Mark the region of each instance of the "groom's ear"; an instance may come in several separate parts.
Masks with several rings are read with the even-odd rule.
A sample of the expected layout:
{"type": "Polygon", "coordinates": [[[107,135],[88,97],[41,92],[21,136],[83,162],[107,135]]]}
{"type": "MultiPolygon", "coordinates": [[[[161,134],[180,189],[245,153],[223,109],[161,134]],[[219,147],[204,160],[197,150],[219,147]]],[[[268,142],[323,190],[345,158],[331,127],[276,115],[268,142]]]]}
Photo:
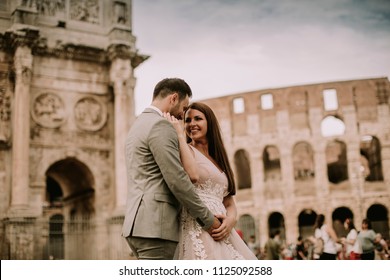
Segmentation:
{"type": "Polygon", "coordinates": [[[179,99],[179,97],[178,93],[174,92],[176,93],[174,93],[170,96],[170,100],[172,103],[176,103],[179,99]]]}

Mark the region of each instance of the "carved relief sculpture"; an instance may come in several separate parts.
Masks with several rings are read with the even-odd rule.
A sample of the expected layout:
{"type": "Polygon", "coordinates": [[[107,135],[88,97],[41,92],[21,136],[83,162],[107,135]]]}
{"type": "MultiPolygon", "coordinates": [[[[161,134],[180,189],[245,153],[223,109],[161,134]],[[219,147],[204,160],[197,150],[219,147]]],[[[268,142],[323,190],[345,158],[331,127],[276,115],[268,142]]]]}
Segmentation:
{"type": "Polygon", "coordinates": [[[66,8],[65,0],[37,0],[37,10],[40,15],[47,16],[61,16],[65,14],[66,8]]]}
{"type": "Polygon", "coordinates": [[[74,115],[77,126],[82,129],[88,131],[96,131],[103,127],[106,122],[107,118],[107,109],[105,105],[96,99],[92,97],[86,97],[79,100],[76,104],[74,108],[74,115]]]}
{"type": "Polygon", "coordinates": [[[0,142],[8,142],[10,138],[10,117],[11,113],[10,102],[10,95],[9,95],[4,87],[0,87],[0,142]]]}
{"type": "Polygon", "coordinates": [[[71,0],[70,3],[70,18],[73,20],[82,21],[95,24],[99,24],[99,13],[100,9],[98,0],[71,0]]]}
{"type": "Polygon", "coordinates": [[[38,0],[22,0],[21,5],[21,6],[30,8],[34,8],[36,5],[36,1],[38,0]]]}
{"type": "Polygon", "coordinates": [[[114,23],[122,24],[126,24],[128,22],[128,18],[126,10],[127,8],[125,3],[117,2],[115,2],[114,5],[114,15],[113,19],[114,23]]]}
{"type": "Polygon", "coordinates": [[[64,104],[61,98],[57,95],[50,93],[43,93],[45,94],[38,95],[35,99],[33,103],[32,112],[32,117],[36,123],[44,127],[51,128],[56,128],[62,125],[65,121],[65,115],[64,104]]]}
{"type": "Polygon", "coordinates": [[[14,64],[14,70],[18,79],[18,76],[22,85],[26,85],[26,86],[30,85],[31,78],[32,74],[32,62],[33,58],[31,54],[31,50],[28,46],[29,43],[31,43],[31,40],[26,39],[22,38],[16,38],[15,40],[20,46],[16,49],[15,53],[14,64]]]}

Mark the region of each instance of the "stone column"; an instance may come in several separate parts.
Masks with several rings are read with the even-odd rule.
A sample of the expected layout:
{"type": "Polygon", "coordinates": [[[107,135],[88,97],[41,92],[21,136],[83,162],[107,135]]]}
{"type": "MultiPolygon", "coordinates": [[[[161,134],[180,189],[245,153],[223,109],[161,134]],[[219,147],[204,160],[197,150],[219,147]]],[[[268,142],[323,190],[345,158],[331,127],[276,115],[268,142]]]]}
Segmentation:
{"type": "Polygon", "coordinates": [[[390,124],[388,120],[390,119],[390,106],[389,101],[388,103],[389,98],[388,94],[382,94],[379,101],[378,110],[378,122],[381,124],[382,130],[381,154],[382,162],[382,170],[385,183],[387,186],[388,193],[390,194],[390,172],[386,171],[390,169],[390,124]]]}
{"type": "Polygon", "coordinates": [[[110,77],[110,81],[112,84],[115,97],[114,105],[115,113],[114,131],[115,137],[115,179],[116,201],[116,208],[122,208],[126,205],[127,183],[126,185],[127,179],[125,157],[125,140],[129,129],[130,123],[134,118],[134,83],[133,70],[131,66],[130,58],[123,58],[115,57],[111,60],[110,77]]]}
{"type": "Polygon", "coordinates": [[[113,89],[115,98],[114,102],[115,116],[114,128],[115,140],[115,178],[116,206],[116,215],[123,214],[127,196],[127,179],[125,157],[125,140],[130,127],[135,118],[134,94],[135,80],[132,70],[135,68],[141,63],[148,58],[148,56],[138,55],[136,51],[134,51],[134,47],[122,44],[111,44],[107,51],[109,60],[111,61],[110,75],[110,79],[113,89]]]}
{"type": "Polygon", "coordinates": [[[280,160],[282,177],[283,187],[284,187],[283,192],[283,198],[285,202],[283,202],[287,205],[291,204],[295,200],[294,185],[295,180],[294,179],[294,173],[292,157],[292,147],[287,143],[283,144],[283,142],[280,146],[280,160]]]}
{"type": "Polygon", "coordinates": [[[130,127],[135,119],[134,90],[136,80],[133,74],[133,70],[149,56],[139,55],[135,46],[136,38],[132,35],[131,26],[131,3],[127,3],[115,1],[114,6],[114,20],[109,35],[110,44],[107,50],[108,58],[111,63],[110,74],[110,80],[114,94],[114,120],[115,149],[114,156],[115,160],[114,162],[115,178],[114,182],[115,190],[115,208],[110,221],[110,232],[115,233],[109,236],[111,243],[118,245],[111,248],[110,255],[115,254],[122,257],[123,251],[119,249],[128,247],[123,243],[124,239],[118,240],[116,236],[118,231],[122,227],[127,197],[127,177],[125,157],[125,140],[130,127]]]}
{"type": "Polygon", "coordinates": [[[315,210],[323,212],[327,207],[327,202],[329,198],[329,186],[327,173],[326,152],[325,154],[326,144],[325,140],[320,141],[319,138],[314,142],[318,144],[314,146],[314,153],[315,173],[315,177],[316,193],[317,199],[320,203],[315,210]]]}
{"type": "Polygon", "coordinates": [[[387,145],[382,145],[381,155],[382,157],[382,167],[384,179],[389,196],[390,194],[390,175],[388,171],[389,169],[390,171],[390,144],[385,144],[387,145]]]}
{"type": "Polygon", "coordinates": [[[12,132],[12,171],[11,208],[11,212],[17,212],[28,208],[29,198],[29,150],[30,128],[30,87],[32,68],[33,58],[30,47],[26,45],[21,45],[16,47],[14,58],[15,84],[13,117],[12,132]]]}
{"type": "Polygon", "coordinates": [[[13,67],[14,75],[14,94],[12,116],[12,151],[10,204],[7,215],[5,226],[5,233],[10,245],[8,255],[9,259],[31,259],[35,258],[37,250],[35,223],[34,215],[29,204],[29,176],[30,114],[30,87],[32,74],[33,60],[32,50],[39,37],[39,30],[32,28],[26,28],[19,30],[14,30],[6,33],[8,51],[14,55],[13,67]]]}

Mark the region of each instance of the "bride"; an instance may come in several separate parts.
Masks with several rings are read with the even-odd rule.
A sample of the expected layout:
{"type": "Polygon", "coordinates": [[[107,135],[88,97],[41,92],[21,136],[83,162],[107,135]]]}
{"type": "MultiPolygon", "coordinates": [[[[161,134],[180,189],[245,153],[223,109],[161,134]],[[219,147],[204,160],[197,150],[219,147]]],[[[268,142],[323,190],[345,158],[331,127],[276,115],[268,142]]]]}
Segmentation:
{"type": "Polygon", "coordinates": [[[164,116],[173,124],[178,134],[180,149],[180,154],[183,166],[194,184],[196,190],[202,200],[206,205],[222,222],[221,227],[211,236],[199,226],[195,219],[191,217],[186,209],[182,209],[180,220],[181,229],[179,242],[176,252],[176,259],[202,260],[206,259],[210,260],[257,259],[256,257],[233,228],[236,222],[237,211],[234,199],[235,191],[234,179],[222,138],[218,122],[214,113],[206,104],[197,102],[191,104],[186,111],[184,119],[184,130],[181,122],[168,113],[164,116]]]}

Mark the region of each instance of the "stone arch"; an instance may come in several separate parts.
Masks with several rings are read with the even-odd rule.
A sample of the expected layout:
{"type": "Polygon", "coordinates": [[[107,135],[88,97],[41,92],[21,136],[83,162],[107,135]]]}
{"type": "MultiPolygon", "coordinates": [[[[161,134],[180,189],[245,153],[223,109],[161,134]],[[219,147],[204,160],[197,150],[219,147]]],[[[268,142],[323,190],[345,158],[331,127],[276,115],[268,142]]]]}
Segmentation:
{"type": "Polygon", "coordinates": [[[251,188],[252,185],[250,167],[250,162],[249,155],[247,151],[243,149],[237,150],[234,156],[235,171],[237,186],[238,189],[244,189],[251,188]]]}
{"type": "Polygon", "coordinates": [[[63,207],[65,214],[70,214],[73,216],[89,216],[94,213],[94,184],[95,184],[93,175],[89,168],[84,163],[73,157],[68,157],[52,164],[47,170],[45,174],[47,179],[46,194],[47,201],[46,202],[50,208],[54,206],[63,207]]]}
{"type": "MultiPolygon", "coordinates": [[[[95,255],[96,233],[93,222],[95,210],[95,180],[91,171],[87,165],[75,157],[67,157],[56,161],[48,167],[45,173],[46,177],[46,207],[44,207],[43,215],[50,217],[48,221],[49,225],[49,238],[47,244],[52,245],[54,241],[64,243],[64,252],[54,251],[56,255],[51,254],[47,257],[52,257],[57,258],[62,255],[64,259],[88,259],[95,255]],[[62,240],[53,236],[59,235],[58,228],[63,226],[63,235],[62,240]],[[60,214],[61,219],[54,220],[54,217],[58,218],[60,214]],[[51,216],[54,212],[57,215],[51,216]]],[[[48,252],[54,253],[49,250],[48,252]]]]}
{"type": "Polygon", "coordinates": [[[273,145],[269,145],[264,148],[263,155],[264,177],[264,181],[281,181],[282,177],[281,167],[280,160],[280,154],[279,149],[275,146],[273,145]]]}
{"type": "MultiPolygon", "coordinates": [[[[35,181],[45,183],[47,175],[46,173],[49,168],[55,164],[65,159],[69,159],[73,158],[82,163],[88,168],[90,173],[93,178],[98,178],[101,172],[101,170],[97,164],[91,165],[85,164],[94,160],[94,158],[91,158],[89,154],[78,150],[54,149],[56,150],[41,149],[39,153],[39,157],[30,159],[31,164],[34,165],[34,160],[36,163],[40,167],[33,170],[37,172],[35,181]]],[[[99,182],[95,181],[95,185],[99,182]]]]}
{"type": "Polygon", "coordinates": [[[269,215],[268,222],[268,231],[270,236],[272,234],[270,233],[275,233],[276,231],[280,231],[280,233],[281,239],[286,240],[286,236],[285,221],[284,216],[279,212],[273,212],[269,215]]]}
{"type": "Polygon", "coordinates": [[[334,140],[327,143],[326,150],[327,172],[329,181],[335,184],[339,183],[348,179],[348,171],[347,152],[347,148],[345,143],[338,140],[334,140]]]}
{"type": "Polygon", "coordinates": [[[368,208],[367,213],[367,217],[372,223],[372,228],[373,228],[375,232],[381,233],[384,238],[387,239],[390,237],[389,228],[389,221],[388,210],[384,205],[380,204],[373,204],[368,208]]]}
{"type": "Polygon", "coordinates": [[[314,153],[312,148],[310,144],[304,141],[302,141],[295,144],[292,151],[293,159],[294,176],[295,180],[305,180],[313,178],[315,173],[314,157],[314,153]]]}
{"type": "Polygon", "coordinates": [[[237,222],[237,229],[239,229],[242,231],[244,240],[247,241],[250,239],[250,236],[255,236],[256,241],[257,240],[256,235],[255,222],[254,218],[250,215],[249,214],[245,214],[241,216],[240,217],[237,222]]]}
{"type": "Polygon", "coordinates": [[[304,239],[314,235],[314,226],[317,215],[317,213],[311,209],[305,209],[300,212],[298,219],[299,235],[304,239]]]}
{"type": "Polygon", "coordinates": [[[361,138],[360,147],[360,151],[362,162],[362,170],[366,181],[383,181],[383,176],[381,156],[381,145],[379,140],[376,136],[366,135],[361,138]]]}

